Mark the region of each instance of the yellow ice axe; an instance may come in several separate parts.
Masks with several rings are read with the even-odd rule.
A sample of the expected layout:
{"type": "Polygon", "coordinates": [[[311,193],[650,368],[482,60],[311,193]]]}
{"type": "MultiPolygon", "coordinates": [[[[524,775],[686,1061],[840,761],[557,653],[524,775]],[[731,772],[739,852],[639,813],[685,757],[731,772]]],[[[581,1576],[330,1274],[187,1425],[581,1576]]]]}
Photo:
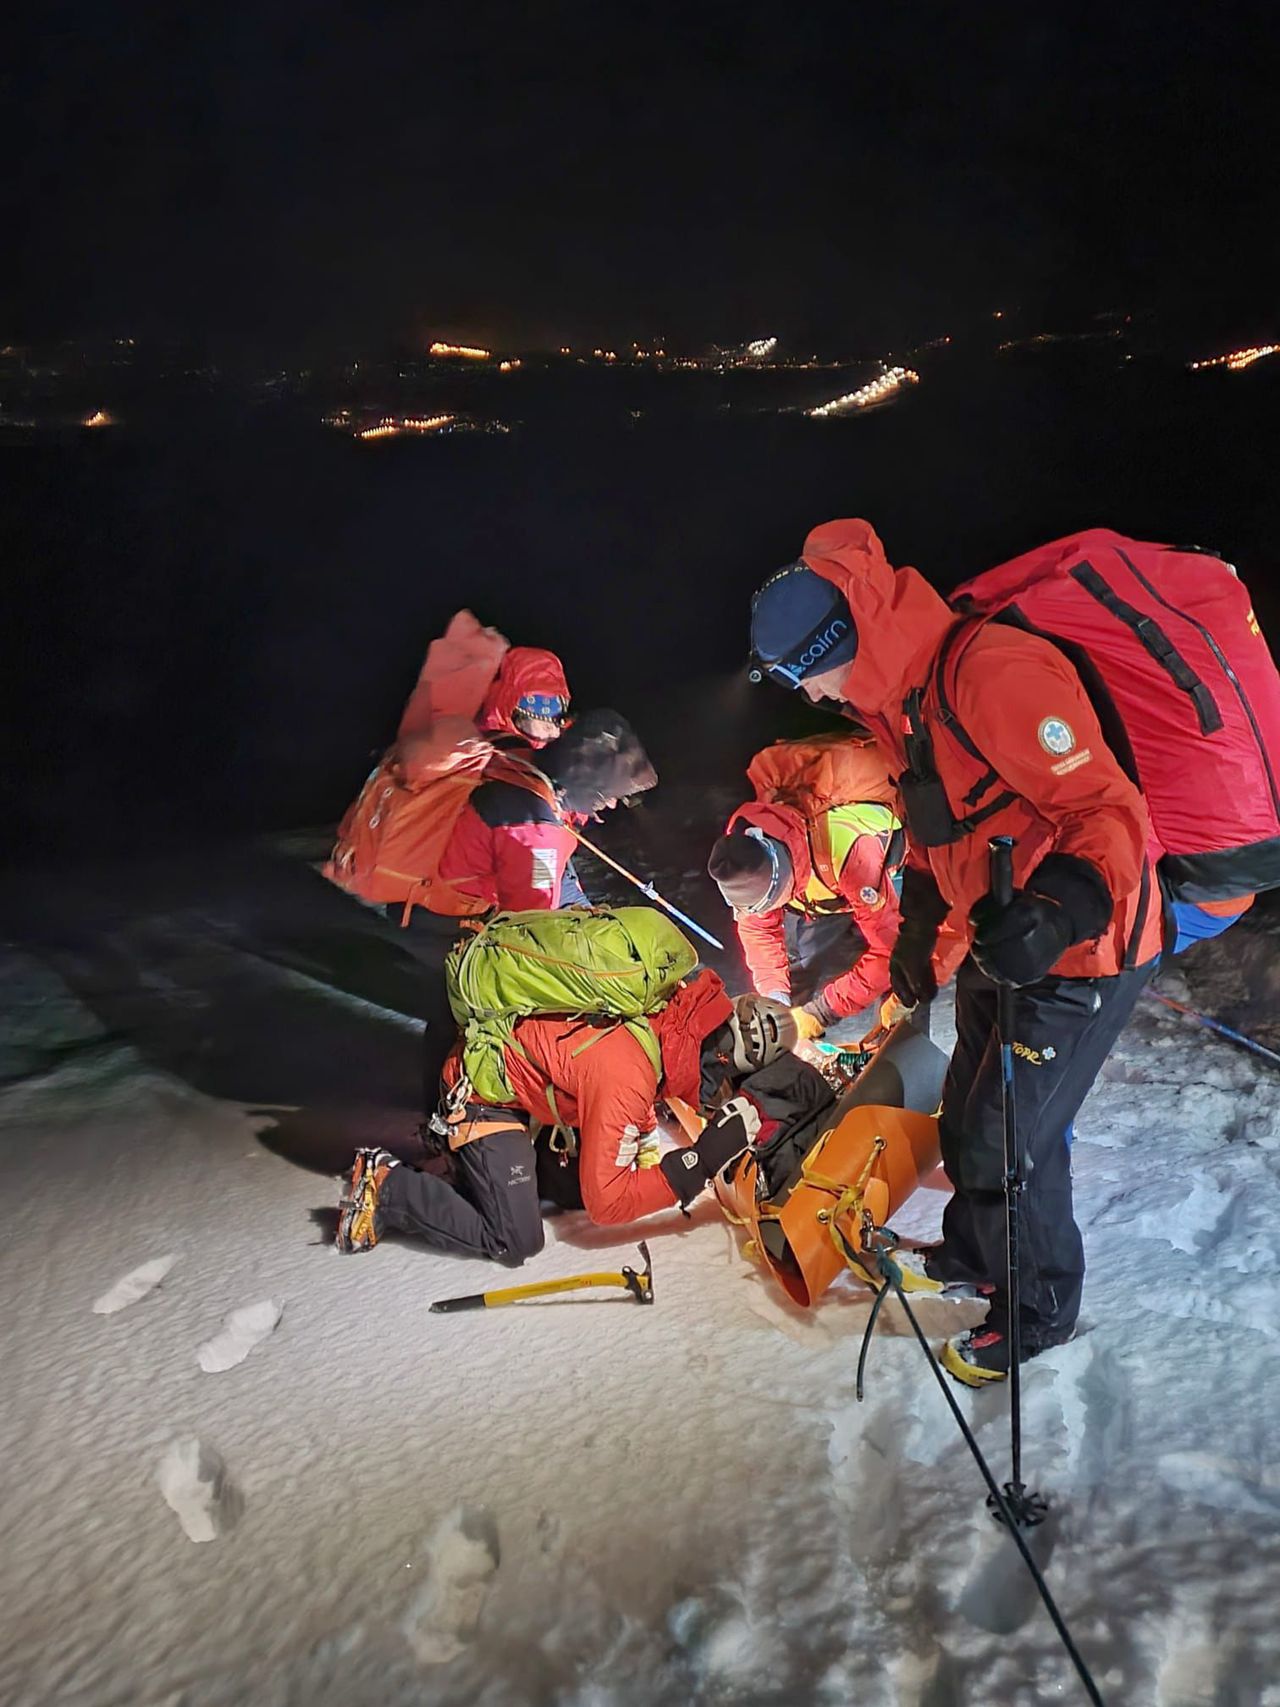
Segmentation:
{"type": "Polygon", "coordinates": [[[645,1266],[642,1273],[626,1266],[619,1272],[599,1272],[534,1283],[435,1301],[429,1306],[432,1313],[442,1313],[498,1307],[531,1298],[588,1288],[611,1286],[625,1288],[640,1304],[652,1304],[654,1300],[651,1256],[646,1242],[640,1242],[638,1249],[645,1266]]]}

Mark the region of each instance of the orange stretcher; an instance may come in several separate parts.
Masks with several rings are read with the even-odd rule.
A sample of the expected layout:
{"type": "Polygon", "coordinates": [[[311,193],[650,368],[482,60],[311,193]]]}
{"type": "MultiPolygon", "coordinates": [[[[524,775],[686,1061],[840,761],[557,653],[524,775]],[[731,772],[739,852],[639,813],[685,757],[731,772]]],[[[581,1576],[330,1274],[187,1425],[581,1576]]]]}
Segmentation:
{"type": "Polygon", "coordinates": [[[858,1266],[865,1216],[880,1227],[911,1195],[940,1161],[937,1113],[948,1057],[906,1021],[893,1029],[833,1113],[832,1121],[787,1180],[769,1194],[760,1158],[750,1149],[734,1160],[715,1181],[715,1193],[728,1220],[744,1232],[744,1253],[760,1261],[798,1305],[813,1306],[840,1273],[858,1266]]]}

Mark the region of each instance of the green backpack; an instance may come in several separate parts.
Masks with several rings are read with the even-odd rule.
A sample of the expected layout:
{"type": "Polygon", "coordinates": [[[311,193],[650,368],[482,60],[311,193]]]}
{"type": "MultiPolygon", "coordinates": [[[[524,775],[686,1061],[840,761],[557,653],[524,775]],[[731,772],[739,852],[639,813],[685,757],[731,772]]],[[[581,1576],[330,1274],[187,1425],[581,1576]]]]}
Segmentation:
{"type": "Polygon", "coordinates": [[[665,914],[649,907],[623,907],[611,911],[576,909],[496,913],[475,937],[451,951],[444,968],[450,1007],[463,1035],[463,1065],[478,1100],[501,1106],[514,1096],[505,1071],[504,1050],[514,1044],[514,1023],[530,1015],[604,1015],[617,1018],[640,1042],[660,1078],[661,1062],[658,1041],[645,1016],[664,1006],[680,982],[697,966],[697,951],[665,914]]]}

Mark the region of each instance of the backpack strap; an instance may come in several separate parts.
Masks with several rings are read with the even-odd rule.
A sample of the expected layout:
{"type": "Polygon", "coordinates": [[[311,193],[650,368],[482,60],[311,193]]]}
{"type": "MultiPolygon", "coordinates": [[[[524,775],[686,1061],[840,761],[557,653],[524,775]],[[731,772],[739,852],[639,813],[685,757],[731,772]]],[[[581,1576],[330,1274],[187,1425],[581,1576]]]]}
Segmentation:
{"type": "Polygon", "coordinates": [[[945,637],[927,683],[908,692],[903,708],[905,743],[909,769],[898,781],[912,837],[923,847],[947,845],[965,837],[1016,800],[1016,793],[1006,788],[982,805],[978,802],[1003,780],[956,716],[947,687],[948,666],[953,680],[964,649],[985,623],[985,618],[974,621],[967,619],[955,624],[945,637]],[[952,811],[936,765],[932,739],[923,714],[923,698],[930,684],[935,687],[939,707],[938,721],[968,756],[985,769],[962,802],[971,811],[958,819],[952,811]]]}
{"type": "Polygon", "coordinates": [[[827,888],[838,894],[838,874],[835,869],[830,833],[829,812],[824,811],[814,816],[806,816],[806,828],[812,867],[816,875],[827,888]]]}
{"type": "Polygon", "coordinates": [[[546,1088],[546,1096],[551,1118],[551,1133],[547,1144],[552,1153],[557,1155],[561,1166],[565,1166],[571,1157],[576,1156],[578,1149],[577,1133],[561,1116],[556,1100],[554,1086],[549,1082],[546,1088]]]}
{"type": "MultiPolygon", "coordinates": [[[[1174,683],[1192,702],[1202,734],[1207,736],[1223,729],[1223,718],[1212,692],[1155,619],[1139,611],[1120,596],[1090,563],[1082,562],[1070,571],[1071,577],[1105,609],[1131,630],[1140,643],[1166,672],[1174,683]]],[[[1126,554],[1120,550],[1119,555],[1134,576],[1154,598],[1167,603],[1126,554]]],[[[1211,639],[1202,625],[1189,618],[1211,644],[1211,639]]]]}
{"type": "MultiPolygon", "coordinates": [[[[953,689],[960,659],[968,645],[985,624],[985,618],[956,625],[947,637],[939,654],[935,672],[940,721],[967,754],[985,768],[984,773],[964,797],[963,804],[973,808],[987,791],[1001,781],[998,771],[979,748],[957,717],[947,690],[947,667],[950,663],[953,689]],[[963,648],[957,644],[961,633],[967,627],[963,648]]],[[[1012,803],[1016,795],[1007,789],[995,800],[962,822],[969,826],[962,832],[967,835],[976,825],[1012,803]]]]}
{"type": "Polygon", "coordinates": [[[538,797],[558,811],[555,786],[542,770],[523,754],[496,749],[486,769],[483,781],[502,781],[524,789],[538,797]]]}

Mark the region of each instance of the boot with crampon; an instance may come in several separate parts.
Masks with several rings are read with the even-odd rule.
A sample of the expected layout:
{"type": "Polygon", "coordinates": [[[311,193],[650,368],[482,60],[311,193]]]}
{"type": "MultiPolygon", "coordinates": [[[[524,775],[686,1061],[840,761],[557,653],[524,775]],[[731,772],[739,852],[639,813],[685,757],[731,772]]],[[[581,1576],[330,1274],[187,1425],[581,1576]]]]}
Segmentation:
{"type": "Polygon", "coordinates": [[[338,1251],[346,1254],[371,1250],[381,1236],[382,1229],[378,1203],[379,1192],[391,1168],[399,1165],[398,1160],[383,1148],[361,1148],[356,1153],[350,1173],[345,1182],[340,1199],[335,1243],[338,1251]]]}
{"type": "MultiPolygon", "coordinates": [[[[945,1341],[939,1361],[946,1371],[965,1386],[976,1387],[1007,1380],[1010,1358],[1006,1324],[989,1316],[987,1321],[975,1328],[945,1341]]],[[[1067,1343],[1074,1335],[1074,1327],[1058,1333],[1048,1332],[1032,1335],[1024,1328],[1021,1338],[1021,1359],[1022,1363],[1055,1346],[1067,1343]]]]}

